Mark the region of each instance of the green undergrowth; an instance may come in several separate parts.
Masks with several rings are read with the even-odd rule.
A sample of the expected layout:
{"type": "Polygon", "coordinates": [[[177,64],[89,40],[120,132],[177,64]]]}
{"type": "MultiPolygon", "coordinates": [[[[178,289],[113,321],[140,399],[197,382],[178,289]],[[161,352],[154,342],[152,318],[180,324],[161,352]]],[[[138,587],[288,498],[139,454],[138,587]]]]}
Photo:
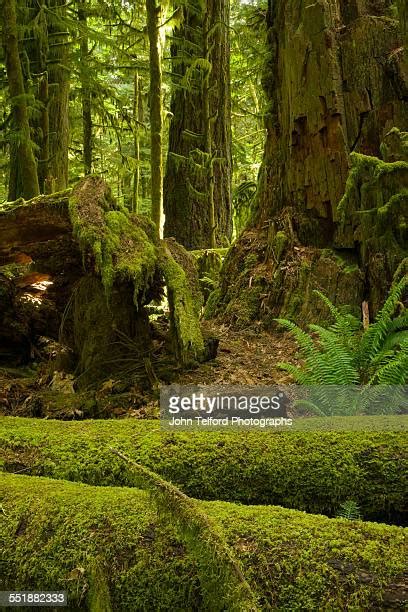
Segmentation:
{"type": "MultiPolygon", "coordinates": [[[[203,596],[203,583],[207,576],[200,576],[195,551],[180,537],[171,520],[159,516],[148,493],[137,489],[97,487],[33,477],[1,474],[1,510],[0,529],[1,549],[0,578],[3,590],[68,590],[69,610],[115,611],[130,610],[223,610],[223,593],[219,591],[219,603],[208,607],[203,596]]],[[[242,506],[224,502],[199,502],[196,509],[206,515],[222,536],[242,568],[243,573],[261,610],[339,610],[388,609],[389,603],[404,607],[403,590],[406,551],[405,530],[401,528],[311,515],[277,507],[242,506]]],[[[214,568],[208,565],[209,578],[214,568]]]]}
{"type": "Polygon", "coordinates": [[[171,313],[170,319],[174,334],[178,341],[175,347],[179,360],[183,363],[188,362],[190,356],[200,360],[204,352],[204,342],[199,322],[199,315],[201,303],[197,296],[194,295],[185,271],[181,265],[172,257],[168,249],[166,248],[162,250],[160,258],[160,269],[164,277],[167,288],[167,295],[171,313]]]}
{"type": "MultiPolygon", "coordinates": [[[[301,432],[239,431],[221,432],[201,431],[171,432],[161,431],[159,421],[142,420],[61,422],[57,421],[3,417],[0,421],[0,457],[5,471],[18,472],[101,485],[133,486],[134,478],[123,462],[108,451],[110,446],[121,450],[135,461],[153,470],[182,489],[187,494],[201,499],[234,501],[249,504],[271,504],[334,516],[345,501],[352,500],[359,504],[363,519],[402,524],[406,521],[408,478],[407,454],[408,444],[406,431],[305,431],[301,432]]],[[[376,417],[369,420],[383,423],[393,418],[376,417]]],[[[403,417],[397,417],[394,421],[403,423],[403,417]]]]}

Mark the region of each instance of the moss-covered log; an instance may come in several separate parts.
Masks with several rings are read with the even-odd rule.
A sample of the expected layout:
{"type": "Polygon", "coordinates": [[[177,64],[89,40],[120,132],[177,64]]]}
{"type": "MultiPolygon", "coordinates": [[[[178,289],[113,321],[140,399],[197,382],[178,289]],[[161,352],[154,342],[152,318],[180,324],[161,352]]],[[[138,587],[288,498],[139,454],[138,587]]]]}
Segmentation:
{"type": "Polygon", "coordinates": [[[174,258],[167,245],[156,238],[153,226],[147,218],[134,215],[115,202],[106,183],[98,177],[90,177],[80,182],[73,190],[50,196],[42,196],[28,202],[22,200],[2,206],[0,210],[0,290],[8,309],[2,308],[2,326],[10,337],[7,342],[14,345],[18,356],[24,339],[28,347],[23,354],[26,359],[35,336],[50,336],[64,342],[76,356],[75,376],[82,386],[110,375],[120,363],[131,358],[143,365],[145,359],[149,360],[151,351],[149,321],[144,308],[152,299],[161,299],[164,285],[168,286],[173,351],[178,361],[185,364],[204,357],[204,343],[198,320],[200,308],[198,281],[192,277],[187,280],[183,264],[188,266],[189,256],[174,258]],[[41,329],[33,329],[32,315],[10,336],[8,323],[22,307],[27,295],[35,305],[35,320],[46,305],[54,304],[55,316],[48,330],[45,322],[41,329]],[[46,291],[32,297],[33,287],[40,278],[47,281],[46,291]],[[17,295],[12,291],[15,286],[23,288],[17,295]]]}
{"type": "MultiPolygon", "coordinates": [[[[353,500],[359,504],[364,518],[402,524],[407,520],[408,462],[408,446],[406,432],[377,431],[331,432],[306,431],[289,433],[251,432],[161,432],[156,421],[88,421],[64,423],[31,419],[1,418],[0,423],[1,458],[4,470],[78,481],[96,485],[132,485],[133,477],[118,459],[106,452],[110,445],[119,448],[133,459],[180,486],[184,492],[197,498],[226,500],[254,504],[276,504],[309,512],[335,515],[344,501],[353,500]]],[[[374,417],[372,421],[384,426],[384,419],[374,417]]]]}
{"type": "MultiPolygon", "coordinates": [[[[196,560],[188,545],[175,530],[170,519],[160,522],[148,494],[140,490],[94,487],[25,476],[2,475],[1,480],[2,519],[0,525],[2,545],[1,582],[4,589],[68,590],[70,609],[107,610],[203,610],[203,592],[206,576],[198,577],[196,560]],[[94,607],[98,600],[103,607],[94,607]]],[[[297,610],[337,609],[402,609],[407,600],[407,585],[403,575],[406,551],[405,530],[396,527],[331,519],[273,507],[248,507],[219,502],[201,503],[202,510],[220,526],[227,542],[243,568],[244,575],[255,595],[260,609],[297,610]]],[[[213,570],[209,564],[208,579],[213,570]]]]}

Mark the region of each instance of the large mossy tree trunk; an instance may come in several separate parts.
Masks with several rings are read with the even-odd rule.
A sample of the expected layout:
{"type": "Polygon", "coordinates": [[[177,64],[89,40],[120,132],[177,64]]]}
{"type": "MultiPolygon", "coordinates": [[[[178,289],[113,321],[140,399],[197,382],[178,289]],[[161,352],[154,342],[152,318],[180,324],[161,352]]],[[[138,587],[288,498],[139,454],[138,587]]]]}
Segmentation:
{"type": "Polygon", "coordinates": [[[272,318],[282,314],[300,319],[321,317],[311,289],[320,289],[338,304],[350,304],[359,309],[362,301],[368,299],[373,313],[377,310],[399,262],[407,254],[407,237],[397,215],[386,217],[391,226],[386,230],[375,214],[370,225],[364,221],[368,209],[384,206],[393,195],[403,194],[406,169],[397,165],[383,166],[381,144],[393,127],[404,129],[408,124],[408,83],[398,22],[393,16],[391,2],[344,0],[310,2],[289,0],[285,3],[270,2],[268,12],[268,60],[263,81],[270,103],[266,121],[267,135],[263,162],[259,177],[256,212],[250,229],[240,239],[227,260],[221,290],[221,300],[233,319],[240,320],[272,318]],[[341,215],[338,207],[346,190],[349,196],[346,216],[341,215]],[[370,177],[364,169],[369,165],[373,170],[370,177]],[[370,188],[372,197],[363,199],[370,188]],[[359,156],[350,159],[350,152],[359,156]]]}
{"type": "Polygon", "coordinates": [[[32,145],[29,118],[29,113],[22,69],[19,52],[19,39],[15,0],[3,0],[3,36],[6,59],[6,66],[13,120],[12,125],[13,132],[12,136],[10,172],[9,181],[9,199],[14,200],[20,197],[30,198],[39,194],[39,185],[37,173],[37,168],[32,145]]]}
{"type": "Polygon", "coordinates": [[[232,236],[231,208],[231,114],[229,52],[229,0],[209,0],[204,4],[198,1],[182,9],[183,21],[174,31],[172,50],[174,80],[171,104],[172,117],[170,124],[168,156],[165,178],[165,235],[174,237],[187,248],[205,248],[211,246],[211,235],[219,245],[232,236]]]}

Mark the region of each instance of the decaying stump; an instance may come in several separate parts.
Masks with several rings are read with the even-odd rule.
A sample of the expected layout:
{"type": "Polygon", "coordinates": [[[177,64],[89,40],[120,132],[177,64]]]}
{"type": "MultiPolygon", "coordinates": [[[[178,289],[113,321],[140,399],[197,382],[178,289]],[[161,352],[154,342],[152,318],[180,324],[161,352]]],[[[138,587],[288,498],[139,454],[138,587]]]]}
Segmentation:
{"type": "Polygon", "coordinates": [[[154,376],[154,363],[161,349],[182,366],[204,358],[204,343],[198,319],[201,306],[197,280],[188,268],[189,254],[181,247],[156,240],[150,220],[133,215],[115,202],[107,185],[99,177],[90,177],[80,182],[72,191],[6,204],[0,210],[0,359],[3,364],[18,365],[41,357],[37,339],[44,336],[59,340],[65,348],[64,357],[57,356],[55,368],[73,370],[78,387],[84,387],[121,372],[128,377],[134,375],[151,383],[154,376]],[[161,343],[155,342],[146,307],[153,300],[160,301],[167,290],[169,306],[170,331],[161,343]]]}

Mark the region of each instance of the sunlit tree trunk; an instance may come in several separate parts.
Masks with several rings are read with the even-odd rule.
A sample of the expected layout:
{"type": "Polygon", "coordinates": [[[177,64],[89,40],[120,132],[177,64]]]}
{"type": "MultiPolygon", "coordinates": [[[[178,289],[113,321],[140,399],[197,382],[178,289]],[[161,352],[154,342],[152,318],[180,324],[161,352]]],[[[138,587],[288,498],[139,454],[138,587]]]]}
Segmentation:
{"type": "Polygon", "coordinates": [[[6,66],[13,117],[13,139],[10,171],[9,192],[8,196],[9,200],[14,200],[21,196],[26,199],[36,196],[40,193],[37,171],[37,167],[32,147],[27,103],[26,99],[22,69],[19,55],[18,34],[15,0],[3,0],[3,26],[4,46],[6,58],[6,66]]]}
{"type": "Polygon", "coordinates": [[[69,119],[68,109],[69,93],[69,37],[65,23],[66,11],[65,0],[49,0],[49,8],[53,15],[49,22],[48,28],[49,34],[49,49],[48,68],[50,88],[51,92],[49,106],[50,134],[50,152],[49,173],[52,178],[52,190],[61,190],[67,187],[68,181],[69,119]]]}

